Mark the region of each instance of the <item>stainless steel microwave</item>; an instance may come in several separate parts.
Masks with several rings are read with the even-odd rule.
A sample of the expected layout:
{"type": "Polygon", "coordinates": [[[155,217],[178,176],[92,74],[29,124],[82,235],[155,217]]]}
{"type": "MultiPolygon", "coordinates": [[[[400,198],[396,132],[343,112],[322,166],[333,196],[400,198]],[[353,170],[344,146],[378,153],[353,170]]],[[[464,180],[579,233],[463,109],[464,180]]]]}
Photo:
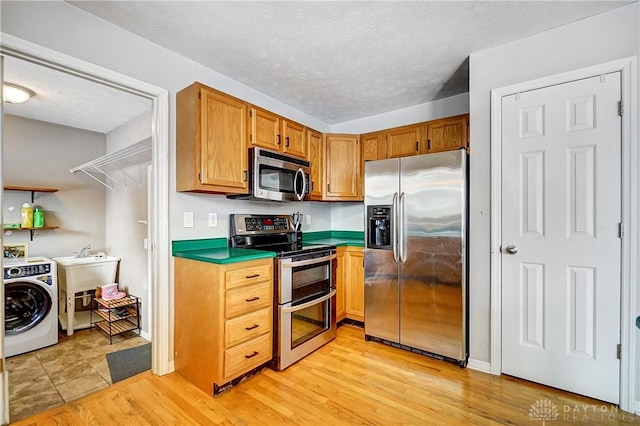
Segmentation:
{"type": "Polygon", "coordinates": [[[310,162],[299,158],[293,157],[277,152],[261,148],[249,148],[249,194],[228,195],[228,198],[268,201],[302,201],[309,192],[310,170],[310,162]]]}

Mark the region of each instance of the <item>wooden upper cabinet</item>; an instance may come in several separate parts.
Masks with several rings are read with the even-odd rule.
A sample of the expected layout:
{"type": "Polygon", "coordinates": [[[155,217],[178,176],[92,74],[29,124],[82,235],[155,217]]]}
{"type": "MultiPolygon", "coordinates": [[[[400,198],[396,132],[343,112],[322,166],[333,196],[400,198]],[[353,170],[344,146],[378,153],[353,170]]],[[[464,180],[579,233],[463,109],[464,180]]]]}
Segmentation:
{"type": "Polygon", "coordinates": [[[243,101],[215,90],[196,82],[176,94],[176,191],[223,193],[247,193],[247,152],[246,137],[248,105],[243,101]]]}
{"type": "Polygon", "coordinates": [[[281,120],[279,116],[263,109],[252,106],[249,111],[250,124],[249,133],[249,141],[251,145],[278,151],[280,150],[280,126],[281,120]]]}
{"type": "Polygon", "coordinates": [[[387,158],[386,131],[380,131],[378,132],[364,134],[360,136],[362,152],[362,161],[369,161],[383,159],[387,158]]]}
{"type": "Polygon", "coordinates": [[[282,131],[282,151],[285,153],[303,158],[307,158],[307,143],[305,139],[305,126],[283,118],[281,127],[282,131]]]}
{"type": "Polygon", "coordinates": [[[362,192],[360,164],[360,141],[358,135],[347,135],[327,134],[325,137],[325,192],[324,199],[332,201],[357,201],[362,200],[362,192]]]}
{"type": "Polygon", "coordinates": [[[387,131],[387,158],[393,158],[416,155],[422,153],[421,142],[421,130],[422,126],[418,124],[415,125],[412,125],[395,128],[387,131]]]}
{"type": "Polygon", "coordinates": [[[286,119],[275,114],[260,108],[252,106],[249,111],[249,143],[253,146],[260,147],[276,151],[303,158],[307,158],[307,143],[304,136],[305,127],[295,122],[286,119]]]}
{"type": "Polygon", "coordinates": [[[306,129],[306,133],[308,149],[308,158],[311,164],[310,189],[309,199],[314,200],[322,200],[323,194],[324,170],[323,151],[324,153],[323,138],[321,133],[311,129],[306,129]]]}
{"type": "Polygon", "coordinates": [[[427,123],[427,148],[429,153],[444,151],[455,150],[461,148],[468,148],[468,114],[452,117],[431,121],[427,123]]]}

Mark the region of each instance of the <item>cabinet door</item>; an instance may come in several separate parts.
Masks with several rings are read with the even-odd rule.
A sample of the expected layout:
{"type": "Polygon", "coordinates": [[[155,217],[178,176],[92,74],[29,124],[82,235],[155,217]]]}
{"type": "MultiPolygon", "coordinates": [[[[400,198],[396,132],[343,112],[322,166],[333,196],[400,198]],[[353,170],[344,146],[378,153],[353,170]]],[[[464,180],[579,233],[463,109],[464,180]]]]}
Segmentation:
{"type": "Polygon", "coordinates": [[[201,182],[205,185],[212,185],[231,188],[247,189],[247,181],[246,124],[247,104],[217,92],[202,88],[201,93],[201,153],[202,169],[201,182]]]}
{"type": "Polygon", "coordinates": [[[307,145],[304,136],[304,126],[294,122],[283,119],[282,122],[282,148],[283,152],[306,159],[307,157],[307,145]]]}
{"type": "Polygon", "coordinates": [[[387,133],[387,148],[388,158],[394,158],[406,156],[410,156],[420,154],[421,150],[420,146],[421,134],[421,125],[412,125],[391,129],[387,133]]]}
{"type": "Polygon", "coordinates": [[[346,247],[340,247],[337,249],[336,292],[336,321],[338,322],[342,320],[346,317],[345,290],[345,280],[346,262],[345,257],[346,247]]]}
{"type": "Polygon", "coordinates": [[[273,150],[280,150],[281,141],[280,132],[280,117],[274,114],[256,107],[251,107],[250,112],[250,133],[249,138],[251,145],[273,150]]]}
{"type": "Polygon", "coordinates": [[[427,132],[428,152],[432,153],[436,152],[454,150],[468,147],[468,115],[465,115],[438,120],[427,123],[427,132]]]}
{"type": "Polygon", "coordinates": [[[325,200],[334,200],[338,201],[342,200],[357,201],[362,199],[361,190],[360,155],[360,150],[359,137],[356,135],[326,135],[325,138],[326,165],[325,200]]]}
{"type": "Polygon", "coordinates": [[[308,129],[306,130],[308,145],[309,160],[311,164],[311,168],[310,199],[315,200],[321,200],[323,195],[323,180],[324,175],[323,146],[322,134],[314,130],[308,129]]]}
{"type": "Polygon", "coordinates": [[[346,315],[347,317],[358,321],[364,321],[364,254],[362,249],[354,249],[355,251],[347,250],[346,269],[345,273],[346,281],[345,285],[346,315]]]}
{"type": "Polygon", "coordinates": [[[382,159],[387,159],[386,132],[382,131],[383,132],[377,132],[361,135],[360,139],[362,148],[362,162],[382,159]]]}

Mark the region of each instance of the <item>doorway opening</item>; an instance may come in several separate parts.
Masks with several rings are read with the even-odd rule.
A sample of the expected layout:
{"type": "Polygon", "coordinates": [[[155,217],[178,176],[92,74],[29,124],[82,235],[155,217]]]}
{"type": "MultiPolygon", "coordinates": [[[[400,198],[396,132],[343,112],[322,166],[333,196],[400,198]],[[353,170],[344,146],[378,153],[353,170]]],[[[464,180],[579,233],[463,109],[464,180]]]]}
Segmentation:
{"type": "MultiPolygon", "coordinates": [[[[75,78],[85,83],[90,82],[142,99],[150,106],[146,117],[142,118],[148,128],[151,148],[150,172],[144,164],[139,172],[145,195],[150,194],[143,208],[144,216],[130,218],[139,227],[144,228],[145,241],[135,241],[141,248],[145,245],[145,264],[142,272],[136,275],[144,277],[139,287],[147,309],[142,324],[146,323],[144,332],[153,343],[152,356],[152,371],[157,374],[167,374],[170,370],[170,354],[168,350],[170,338],[169,327],[168,291],[169,273],[168,194],[168,91],[129,77],[38,46],[10,36],[3,36],[1,52],[3,59],[8,58],[12,61],[23,61],[31,65],[58,72],[75,78]]],[[[3,381],[2,388],[6,390],[7,376],[0,368],[0,375],[3,381]]],[[[39,121],[35,119],[19,117],[18,121],[39,121]]],[[[4,300],[4,287],[0,293],[4,300]]],[[[11,159],[5,154],[5,161],[11,159]]],[[[96,192],[104,189],[95,188],[96,192]]],[[[4,418],[9,413],[2,413],[4,418]]],[[[76,175],[75,179],[83,179],[76,175]]],[[[105,240],[104,248],[108,248],[105,240]]],[[[0,350],[0,354],[4,354],[4,350],[0,350]]],[[[52,217],[53,221],[60,218],[52,217]]]]}

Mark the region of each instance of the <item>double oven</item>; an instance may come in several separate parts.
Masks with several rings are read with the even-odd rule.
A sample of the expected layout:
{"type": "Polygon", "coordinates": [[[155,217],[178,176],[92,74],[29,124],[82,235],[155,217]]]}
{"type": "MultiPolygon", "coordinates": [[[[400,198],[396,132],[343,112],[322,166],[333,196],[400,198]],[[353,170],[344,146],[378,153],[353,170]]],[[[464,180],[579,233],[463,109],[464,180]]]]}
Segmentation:
{"type": "Polygon", "coordinates": [[[288,215],[260,215],[232,214],[230,218],[230,245],[234,247],[272,251],[276,252],[275,264],[274,297],[274,354],[273,369],[283,370],[336,337],[336,247],[329,245],[302,245],[302,234],[294,226],[288,215]]]}

